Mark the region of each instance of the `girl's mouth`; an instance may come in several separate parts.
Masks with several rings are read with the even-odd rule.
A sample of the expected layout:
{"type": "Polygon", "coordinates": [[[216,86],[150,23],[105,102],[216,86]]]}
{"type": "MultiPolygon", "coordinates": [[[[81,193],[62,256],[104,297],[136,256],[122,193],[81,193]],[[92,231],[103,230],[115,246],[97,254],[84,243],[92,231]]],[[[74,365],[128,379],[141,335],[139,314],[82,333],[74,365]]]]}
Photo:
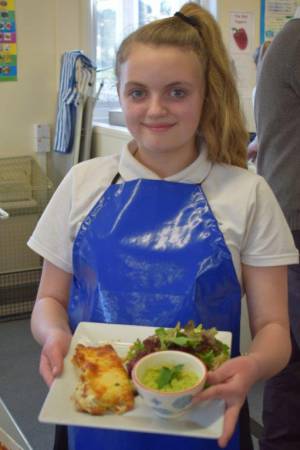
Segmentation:
{"type": "Polygon", "coordinates": [[[150,124],[144,123],[143,126],[152,131],[157,132],[162,132],[167,131],[175,125],[173,122],[172,124],[166,123],[160,123],[150,124]]]}

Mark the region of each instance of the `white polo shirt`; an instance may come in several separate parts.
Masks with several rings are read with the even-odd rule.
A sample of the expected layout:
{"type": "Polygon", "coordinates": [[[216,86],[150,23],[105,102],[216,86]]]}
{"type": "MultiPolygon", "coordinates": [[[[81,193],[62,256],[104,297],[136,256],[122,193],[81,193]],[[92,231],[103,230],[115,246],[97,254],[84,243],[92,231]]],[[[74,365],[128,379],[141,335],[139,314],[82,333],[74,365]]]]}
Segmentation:
{"type": "MultiPolygon", "coordinates": [[[[298,263],[298,252],[294,245],[291,233],[280,208],[271,190],[263,178],[247,170],[224,164],[212,164],[207,158],[206,149],[202,147],[199,157],[190,165],[180,172],[164,179],[168,181],[201,184],[203,190],[233,258],[233,264],[242,287],[241,272],[241,263],[253,266],[274,266],[298,263]]],[[[133,155],[135,145],[132,141],[119,155],[99,157],[77,164],[69,172],[63,180],[51,199],[28,242],[29,247],[44,258],[65,271],[72,273],[72,254],[73,244],[83,220],[108,187],[118,171],[121,177],[119,182],[130,181],[138,178],[160,180],[157,175],[137,161],[133,155]]]]}

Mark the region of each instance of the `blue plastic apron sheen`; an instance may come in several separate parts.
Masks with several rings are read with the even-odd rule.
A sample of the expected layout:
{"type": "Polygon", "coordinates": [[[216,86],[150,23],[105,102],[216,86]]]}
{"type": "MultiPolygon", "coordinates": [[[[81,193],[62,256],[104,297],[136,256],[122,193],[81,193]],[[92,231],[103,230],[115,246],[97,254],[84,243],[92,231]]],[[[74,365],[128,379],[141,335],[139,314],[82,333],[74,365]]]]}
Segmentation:
{"type": "MultiPolygon", "coordinates": [[[[80,321],[174,327],[179,320],[183,324],[192,319],[207,328],[214,326],[221,330],[233,332],[232,355],[238,355],[239,340],[241,291],[229,251],[205,196],[199,185],[169,182],[161,180],[135,180],[119,184],[111,185],[90,212],[82,224],[74,243],[73,258],[74,273],[69,308],[70,323],[73,331],[80,321]]],[[[218,450],[217,440],[180,437],[163,435],[77,427],[69,427],[69,450],[154,450],[160,448],[199,450],[218,450]]],[[[227,449],[239,450],[239,436],[238,427],[227,449]]]]}

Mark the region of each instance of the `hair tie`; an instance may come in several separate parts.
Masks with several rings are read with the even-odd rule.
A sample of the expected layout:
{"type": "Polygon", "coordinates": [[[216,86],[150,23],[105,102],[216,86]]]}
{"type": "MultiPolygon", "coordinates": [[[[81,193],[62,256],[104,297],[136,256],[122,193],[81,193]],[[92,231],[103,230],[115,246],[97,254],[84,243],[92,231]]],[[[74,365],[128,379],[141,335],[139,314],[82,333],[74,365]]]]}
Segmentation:
{"type": "Polygon", "coordinates": [[[181,12],[177,12],[173,15],[177,17],[178,17],[185,22],[190,25],[194,27],[196,27],[198,26],[198,22],[196,18],[192,16],[186,16],[182,13],[181,12]]]}

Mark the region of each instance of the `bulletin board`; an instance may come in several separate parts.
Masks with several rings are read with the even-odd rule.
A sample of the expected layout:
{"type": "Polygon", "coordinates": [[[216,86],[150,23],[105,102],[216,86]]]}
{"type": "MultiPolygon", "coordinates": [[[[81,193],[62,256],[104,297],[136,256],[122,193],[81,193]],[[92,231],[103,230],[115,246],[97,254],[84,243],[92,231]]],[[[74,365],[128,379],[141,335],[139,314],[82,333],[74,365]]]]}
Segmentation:
{"type": "Polygon", "coordinates": [[[261,0],[261,13],[260,36],[260,42],[262,43],[267,40],[271,41],[278,32],[282,29],[286,22],[294,16],[297,6],[299,6],[300,2],[296,0],[261,0]]]}
{"type": "Polygon", "coordinates": [[[17,55],[16,32],[15,9],[15,0],[0,0],[0,82],[7,81],[13,81],[17,79],[17,55]]]}

